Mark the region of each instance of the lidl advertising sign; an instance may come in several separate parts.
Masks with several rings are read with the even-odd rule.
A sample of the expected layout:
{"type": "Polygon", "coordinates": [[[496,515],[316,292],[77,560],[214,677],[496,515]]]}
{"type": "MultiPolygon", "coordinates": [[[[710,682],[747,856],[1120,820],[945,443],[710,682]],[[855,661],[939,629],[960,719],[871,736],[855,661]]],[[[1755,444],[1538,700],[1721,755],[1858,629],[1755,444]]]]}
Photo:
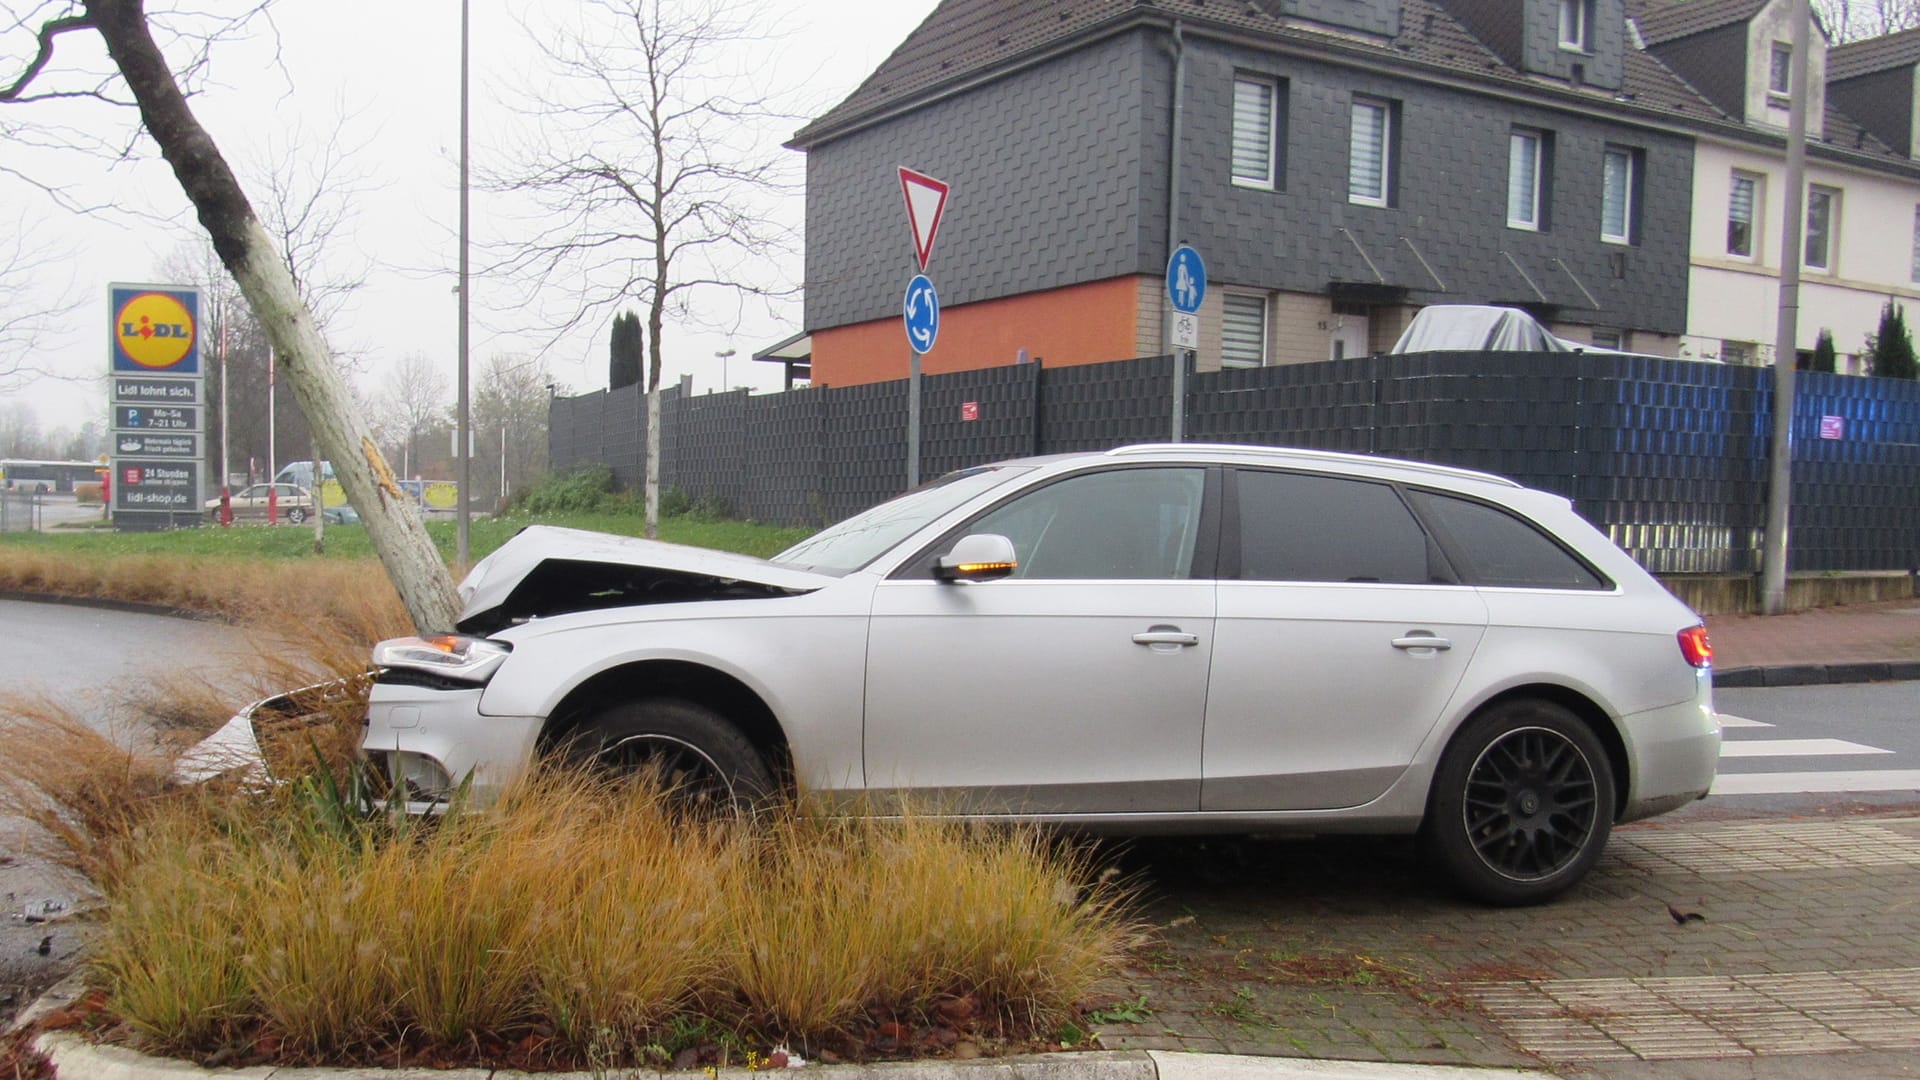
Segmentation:
{"type": "Polygon", "coordinates": [[[198,289],[170,286],[115,285],[110,287],[110,372],[120,374],[196,376],[200,374],[199,323],[200,295],[198,289]]]}

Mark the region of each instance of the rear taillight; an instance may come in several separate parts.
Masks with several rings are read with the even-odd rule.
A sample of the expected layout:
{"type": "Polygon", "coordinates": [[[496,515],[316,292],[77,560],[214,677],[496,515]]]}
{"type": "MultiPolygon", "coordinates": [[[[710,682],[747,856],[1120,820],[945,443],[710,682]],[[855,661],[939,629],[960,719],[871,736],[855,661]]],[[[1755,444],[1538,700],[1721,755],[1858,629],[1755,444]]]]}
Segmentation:
{"type": "Polygon", "coordinates": [[[1711,665],[1713,652],[1706,627],[1702,624],[1678,631],[1677,637],[1680,650],[1686,661],[1695,668],[1705,668],[1711,665]]]}

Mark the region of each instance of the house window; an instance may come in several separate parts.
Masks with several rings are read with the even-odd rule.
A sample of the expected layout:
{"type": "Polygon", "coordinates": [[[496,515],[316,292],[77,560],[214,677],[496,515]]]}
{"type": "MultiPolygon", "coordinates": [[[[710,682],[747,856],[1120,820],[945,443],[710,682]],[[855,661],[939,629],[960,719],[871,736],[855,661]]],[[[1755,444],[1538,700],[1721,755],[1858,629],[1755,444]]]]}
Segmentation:
{"type": "Polygon", "coordinates": [[[1559,17],[1559,44],[1565,50],[1589,51],[1591,47],[1591,26],[1593,19],[1593,0],[1560,0],[1559,17]]]}
{"type": "Polygon", "coordinates": [[[1723,340],[1721,346],[1721,359],[1725,364],[1741,366],[1757,366],[1757,349],[1754,343],[1723,340]]]}
{"type": "Polygon", "coordinates": [[[1544,228],[1543,190],[1545,185],[1547,137],[1542,132],[1515,131],[1510,134],[1507,206],[1507,223],[1509,227],[1534,231],[1544,228]]]}
{"type": "Polygon", "coordinates": [[[1639,151],[1610,145],[1603,152],[1603,176],[1601,238],[1607,242],[1629,244],[1635,241],[1634,219],[1638,209],[1635,189],[1640,171],[1641,156],[1639,151]]]}
{"type": "Polygon", "coordinates": [[[1915,212],[1913,234],[1913,247],[1911,265],[1911,280],[1916,283],[1920,283],[1920,205],[1916,205],[1915,212]]]}
{"type": "Polygon", "coordinates": [[[1224,293],[1223,300],[1221,363],[1223,368],[1263,367],[1266,357],[1266,338],[1268,318],[1268,296],[1257,294],[1224,293]]]}
{"type": "Polygon", "coordinates": [[[1840,191],[1812,184],[1808,193],[1804,265],[1809,269],[1829,270],[1833,269],[1833,230],[1837,215],[1840,191]]]}
{"type": "Polygon", "coordinates": [[[1282,98],[1281,85],[1271,80],[1241,76],[1234,81],[1232,144],[1232,182],[1237,185],[1273,189],[1281,185],[1278,163],[1277,119],[1282,98]]]}
{"type": "Polygon", "coordinates": [[[1776,41],[1771,47],[1768,90],[1770,94],[1784,97],[1789,95],[1791,86],[1792,50],[1789,44],[1776,41]]]}
{"type": "Polygon", "coordinates": [[[1746,258],[1754,257],[1754,238],[1756,223],[1760,177],[1735,171],[1732,175],[1730,189],[1726,249],[1728,254],[1746,258]]]}
{"type": "Polygon", "coordinates": [[[1621,350],[1623,346],[1623,332],[1617,329],[1610,329],[1594,328],[1591,333],[1591,343],[1596,348],[1614,350],[1621,350]]]}
{"type": "Polygon", "coordinates": [[[1391,109],[1387,102],[1356,97],[1351,108],[1349,193],[1350,202],[1383,207],[1389,205],[1391,158],[1391,109]]]}

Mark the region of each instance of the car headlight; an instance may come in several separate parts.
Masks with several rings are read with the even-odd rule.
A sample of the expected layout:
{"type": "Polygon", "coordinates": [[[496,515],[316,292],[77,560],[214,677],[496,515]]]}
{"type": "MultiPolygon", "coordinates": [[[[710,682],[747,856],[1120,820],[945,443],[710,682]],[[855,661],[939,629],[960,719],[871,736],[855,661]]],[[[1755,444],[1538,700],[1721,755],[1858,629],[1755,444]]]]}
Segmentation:
{"type": "Polygon", "coordinates": [[[439,634],[391,639],[376,644],[373,653],[373,665],[381,668],[398,667],[427,671],[464,682],[485,683],[510,653],[510,647],[500,642],[458,634],[439,634]]]}

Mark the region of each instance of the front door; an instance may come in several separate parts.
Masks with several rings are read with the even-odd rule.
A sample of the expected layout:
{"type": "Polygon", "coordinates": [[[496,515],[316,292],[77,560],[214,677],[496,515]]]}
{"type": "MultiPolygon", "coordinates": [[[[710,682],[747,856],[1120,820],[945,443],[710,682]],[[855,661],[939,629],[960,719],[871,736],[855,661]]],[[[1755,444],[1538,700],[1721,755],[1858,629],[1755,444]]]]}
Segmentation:
{"type": "Polygon", "coordinates": [[[947,811],[1056,813],[1193,811],[1200,803],[1201,734],[1214,625],[1214,584],[1193,574],[1199,543],[1207,470],[1162,467],[1112,469],[1069,477],[1016,496],[959,531],[1005,535],[1013,541],[1020,565],[1011,578],[977,583],[938,583],[927,572],[933,551],[876,588],[869,632],[865,724],[865,766],[869,787],[915,793],[924,808],[947,811]]]}
{"type": "Polygon", "coordinates": [[[1332,317],[1329,360],[1334,360],[1369,355],[1370,318],[1365,314],[1337,313],[1332,317]]]}

